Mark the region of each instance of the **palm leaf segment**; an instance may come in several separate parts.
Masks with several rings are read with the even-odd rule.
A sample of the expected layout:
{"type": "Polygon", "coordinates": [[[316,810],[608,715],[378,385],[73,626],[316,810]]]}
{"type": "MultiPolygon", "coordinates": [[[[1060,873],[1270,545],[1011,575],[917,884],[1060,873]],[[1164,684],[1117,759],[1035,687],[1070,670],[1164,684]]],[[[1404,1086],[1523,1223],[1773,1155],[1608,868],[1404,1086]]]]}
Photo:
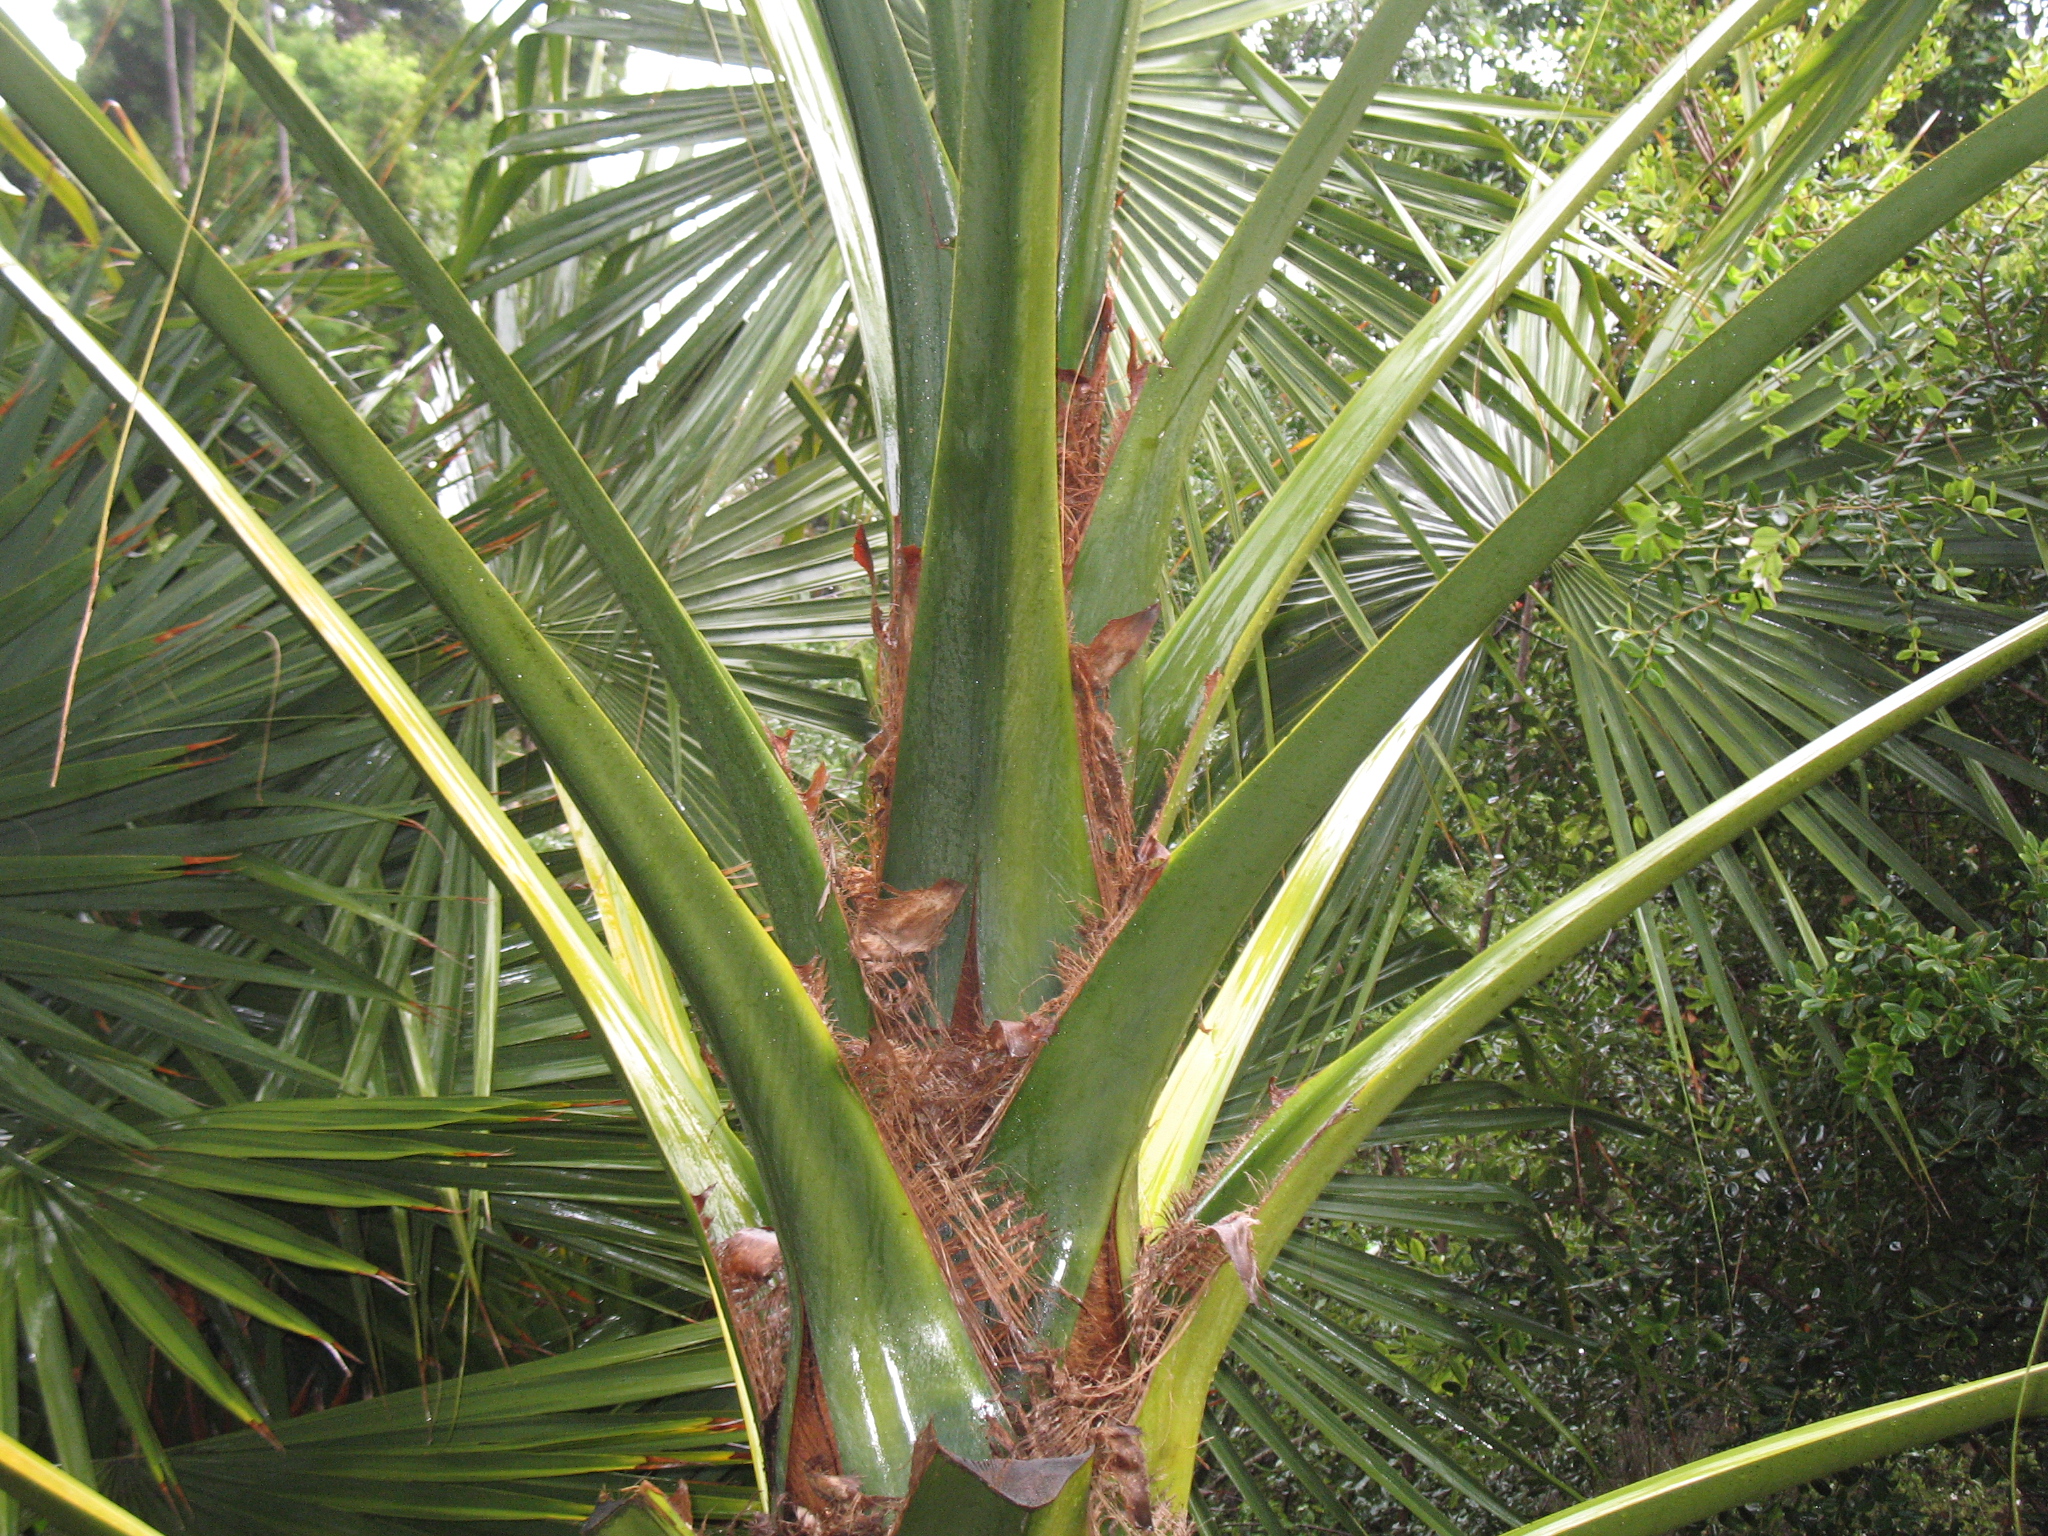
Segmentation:
{"type": "MultiPolygon", "coordinates": [[[[29,684],[10,726],[19,853],[6,873],[10,1106],[34,1132],[11,1146],[15,1301],[46,1441],[86,1480],[113,1423],[136,1447],[130,1476],[255,1518],[233,1436],[164,1451],[130,1341],[145,1340],[231,1419],[259,1420],[335,1477],[420,1455],[411,1408],[279,1417],[278,1367],[332,1345],[397,1366],[380,1314],[420,1319],[435,1288],[503,1318],[508,1271],[688,1313],[707,1286],[655,1151],[606,1111],[446,1095],[608,1086],[616,1055],[578,1040],[583,1002],[469,849],[256,580],[203,527],[160,536],[175,481],[125,509],[110,533],[152,554],[101,593],[66,725],[81,746],[54,787],[34,783],[55,731],[59,668],[105,477],[105,408],[31,338],[9,427],[9,537],[44,571],[10,610],[10,649],[29,684]],[[275,1343],[237,1354],[206,1307],[253,1319],[275,1343]],[[442,1098],[429,1110],[349,1103],[365,1090],[442,1098]],[[90,1405],[68,1385],[75,1351],[107,1387],[90,1405]],[[179,1277],[193,1303],[166,1307],[153,1273],[179,1277]],[[317,1208],[347,1214],[334,1240],[309,1230],[317,1208]],[[292,1264],[292,1299],[262,1281],[292,1264]]],[[[887,497],[912,538],[924,527],[916,443],[937,437],[946,340],[890,214],[884,164],[844,66],[859,40],[836,11],[754,33],[723,12],[639,4],[559,18],[531,39],[495,153],[474,181],[452,269],[588,462],[604,465],[607,494],[754,704],[799,725],[865,736],[887,697],[843,657],[810,645],[865,634],[869,600],[848,525],[887,497]],[[594,39],[785,70],[784,82],[626,98],[575,92],[569,44],[594,39]],[[868,201],[816,194],[804,168],[839,111],[842,165],[868,201]],[[597,189],[583,163],[638,149],[642,175],[597,189]],[[839,65],[807,92],[789,55],[807,45],[839,65]]],[[[1352,648],[1375,642],[1598,422],[1604,266],[1640,260],[1579,230],[1573,247],[1500,296],[1517,312],[1447,349],[1461,383],[1422,394],[1318,544],[1268,577],[1260,620],[1200,721],[1227,749],[1173,760],[1177,731],[1134,764],[1140,796],[1192,824],[1334,685],[1352,648]]],[[[1529,106],[1380,88],[1306,176],[1315,190],[1283,239],[1180,451],[1200,465],[1179,547],[1194,585],[1160,586],[1170,611],[1219,604],[1245,498],[1282,490],[1302,432],[1322,425],[1425,310],[1386,270],[1465,270],[1448,248],[1507,226],[1515,205],[1497,190],[1414,162],[1525,164],[1507,131],[1529,106]]],[[[1122,197],[1061,252],[1055,350],[1116,410],[1118,384],[1169,331],[1319,93],[1274,78],[1230,36],[1259,13],[1244,6],[1127,16],[1100,86],[1122,197]],[[1106,272],[1120,301],[1112,331],[1098,298],[1106,272]]],[[[1618,816],[1632,792],[1658,829],[1657,770],[1688,813],[1897,686],[1816,624],[1889,625],[1854,584],[1791,583],[1776,614],[1677,636],[1656,692],[1631,687],[1606,638],[1667,622],[1668,588],[1639,580],[1620,523],[1588,526],[1540,593],[1571,647],[1618,816]],[[1820,681],[1785,658],[1822,644],[1835,674],[1820,681]]],[[[585,543],[531,508],[526,467],[464,359],[423,335],[411,366],[441,369],[447,413],[400,450],[443,483],[467,534],[661,776],[721,862],[738,863],[748,830],[645,628],[623,623],[585,543]]],[[[1177,1144],[1229,1139],[1267,1083],[1323,1082],[1378,1005],[1431,981],[1460,957],[1402,936],[1414,813],[1437,759],[1413,748],[1379,789],[1336,821],[1297,914],[1260,931],[1271,975],[1246,995],[1238,1047],[1177,1144]]],[[[234,386],[208,333],[189,331],[151,372],[191,436],[260,452],[259,491],[293,546],[385,652],[432,658],[416,686],[529,831],[562,824],[542,760],[498,747],[509,718],[426,602],[294,447],[296,421],[234,386]]],[[[487,1406],[425,1474],[324,1501],[364,1523],[559,1517],[634,1453],[717,1469],[744,1427],[714,1365],[678,1363],[553,1406],[565,1423],[487,1406]],[[581,1406],[641,1402],[629,1447],[577,1419],[581,1406]]],[[[1290,1299],[1306,1284],[1383,1319],[1452,1337],[1485,1307],[1306,1236],[1277,1265],[1273,1307],[1246,1325],[1224,1399],[1250,1424],[1269,1423],[1254,1377],[1433,1526],[1445,1519],[1375,1446],[1398,1446],[1445,1486],[1503,1514],[1473,1477],[1360,1379],[1483,1439],[1451,1406],[1290,1299]]],[[[1758,454],[1832,406],[1809,361],[1771,412],[1729,407],[1662,447],[1663,473],[1765,481],[1784,471],[1758,454]]],[[[1797,176],[1919,25],[1911,6],[1869,7],[1854,38],[1865,83],[1830,75],[1757,183],[1797,176]]],[[[940,148],[909,168],[956,167],[975,130],[954,16],[899,14],[904,76],[937,100],[940,148]]],[[[1938,907],[1942,894],[1846,802],[1821,794],[1792,823],[1847,870],[1872,851],[1938,907]]],[[[1311,1207],[1327,1219],[1443,1223],[1470,1198],[1350,1178],[1311,1207]]],[[[1989,750],[1948,731],[1962,774],[1915,744],[1887,749],[1940,792],[1999,826],[1976,774],[1989,750]]],[[[250,264],[266,295],[346,308],[393,285],[250,264]]],[[[1552,1112],[1481,1098],[1415,1101],[1410,1136],[1552,1112]]],[[[697,1360],[713,1335],[644,1333],[641,1360],[697,1360]]],[[[1437,668],[1446,697],[1421,726],[1451,748],[1464,684],[1437,668]]],[[[152,300],[146,281],[124,289],[127,353],[137,356],[152,300]]],[[[1067,209],[1105,205],[1070,141],[1067,209]]],[[[1874,329],[1865,323],[1819,349],[1853,373],[1874,329]]],[[[1997,626],[1958,606],[1939,637],[1960,648],[1997,626]]],[[[516,1403],[549,1370],[510,1367],[501,1400],[516,1403]]],[[[1137,722],[1151,666],[1112,702],[1137,722]]],[[[713,1469],[699,1504],[745,1494],[713,1469]]],[[[1007,1147],[1028,1145],[1030,1115],[1012,1110],[1007,1147]]],[[[490,1373],[468,1372],[464,1390],[499,1402],[490,1373]]],[[[350,381],[367,407],[396,380],[350,381]]],[[[619,1367],[598,1345],[562,1358],[619,1367]]],[[[2011,170],[1962,178],[1971,197],[2011,170]]]]}

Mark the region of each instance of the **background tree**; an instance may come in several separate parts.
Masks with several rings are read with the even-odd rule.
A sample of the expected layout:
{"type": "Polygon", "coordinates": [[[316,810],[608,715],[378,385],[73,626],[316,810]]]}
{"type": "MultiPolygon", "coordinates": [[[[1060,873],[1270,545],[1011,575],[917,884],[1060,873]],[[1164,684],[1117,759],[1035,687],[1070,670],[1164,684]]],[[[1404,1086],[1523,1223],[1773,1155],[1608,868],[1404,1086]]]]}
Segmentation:
{"type": "MultiPolygon", "coordinates": [[[[464,70],[453,87],[441,72],[469,28],[457,0],[399,0],[392,4],[271,5],[267,15],[251,11],[283,56],[291,60],[300,83],[357,154],[378,168],[394,194],[430,227],[449,219],[480,140],[472,125],[481,107],[469,92],[477,82],[464,70]]],[[[198,144],[216,91],[202,69],[196,19],[188,10],[176,10],[176,73],[182,122],[173,134],[166,31],[156,7],[143,0],[58,0],[58,12],[87,54],[77,82],[95,100],[116,102],[168,167],[179,158],[179,146],[198,144]]],[[[251,174],[268,137],[244,130],[241,119],[251,104],[239,96],[228,104],[224,135],[213,148],[227,162],[225,181],[251,174]]],[[[334,205],[310,188],[311,200],[301,211],[317,226],[333,222],[334,205]]]]}

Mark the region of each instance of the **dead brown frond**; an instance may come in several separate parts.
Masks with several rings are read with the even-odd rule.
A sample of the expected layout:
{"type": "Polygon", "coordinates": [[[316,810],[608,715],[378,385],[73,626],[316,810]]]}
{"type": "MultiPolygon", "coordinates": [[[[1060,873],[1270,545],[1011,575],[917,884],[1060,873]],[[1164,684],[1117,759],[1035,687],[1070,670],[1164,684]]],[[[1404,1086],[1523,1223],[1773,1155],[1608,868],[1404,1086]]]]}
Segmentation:
{"type": "Polygon", "coordinates": [[[1063,582],[1071,588],[1073,566],[1147,373],[1134,333],[1125,331],[1128,340],[1124,403],[1114,414],[1109,411],[1109,346],[1118,329],[1113,295],[1105,293],[1090,342],[1077,370],[1059,372],[1063,390],[1059,428],[1059,469],[1062,518],[1063,582]]]}
{"type": "Polygon", "coordinates": [[[1150,1491],[1149,1469],[1141,1432],[1130,1424],[1105,1424],[1094,1434],[1095,1472],[1090,1491],[1090,1521],[1095,1532],[1130,1531],[1150,1532],[1156,1530],[1155,1513],[1150,1491]]]}
{"type": "Polygon", "coordinates": [[[851,934],[856,958],[878,968],[899,967],[936,948],[959,905],[965,887],[958,880],[944,879],[929,887],[903,892],[893,896],[875,896],[861,904],[851,934]]]}

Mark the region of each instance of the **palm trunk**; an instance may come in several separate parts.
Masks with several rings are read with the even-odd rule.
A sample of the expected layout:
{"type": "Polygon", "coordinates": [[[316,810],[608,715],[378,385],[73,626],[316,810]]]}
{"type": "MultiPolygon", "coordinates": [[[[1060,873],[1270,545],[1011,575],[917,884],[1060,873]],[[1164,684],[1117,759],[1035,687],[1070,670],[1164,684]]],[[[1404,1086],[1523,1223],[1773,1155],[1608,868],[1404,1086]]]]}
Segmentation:
{"type": "MultiPolygon", "coordinates": [[[[230,3],[201,12],[283,125],[276,174],[290,220],[293,152],[317,167],[519,454],[519,500],[558,514],[580,580],[624,614],[673,708],[677,740],[711,759],[755,904],[629,737],[525,571],[443,514],[417,475],[98,117],[0,20],[0,92],[182,296],[421,594],[416,627],[472,670],[457,741],[368,631],[381,602],[361,600],[343,560],[307,561],[89,327],[1,249],[0,279],[225,530],[381,724],[464,840],[420,881],[478,914],[442,915],[435,946],[500,950],[480,871],[510,900],[636,1109],[703,1270],[702,1327],[736,1385],[739,1416],[674,1433],[747,1440],[773,1530],[814,1536],[1182,1531],[1218,1370],[1271,1267],[1366,1138],[1530,988],[1676,881],[1940,708],[2048,644],[2048,615],[2032,618],[1835,721],[1418,991],[1227,1134],[1221,1118],[1274,1001],[1318,951],[1339,877],[1362,857],[1387,892],[1412,887],[1423,826],[1373,842],[1381,814],[1436,768],[1426,757],[1495,625],[1795,343],[1870,281],[2048,150],[2047,90],[1920,168],[1756,294],[1577,445],[1519,485],[1500,519],[1377,631],[1359,614],[1362,652],[1231,776],[1171,850],[1168,784],[1203,772],[1208,731],[1265,676],[1273,621],[1362,481],[1442,406],[1452,368],[1477,372],[1527,273],[1569,236],[1594,195],[1726,50],[1765,19],[1767,0],[1733,0],[1382,354],[1312,446],[1281,457],[1264,507],[1213,570],[1190,526],[1195,578],[1152,648],[1182,576],[1157,557],[1172,536],[1196,436],[1231,418],[1225,382],[1252,311],[1330,177],[1378,175],[1354,140],[1421,5],[1389,1],[1314,103],[1239,58],[1261,110],[1298,130],[1166,335],[1165,380],[1142,398],[1136,332],[1119,332],[1113,234],[1141,7],[948,0],[929,8],[936,106],[930,113],[894,17],[822,0],[762,0],[788,107],[808,136],[872,380],[879,490],[814,391],[764,381],[891,516],[885,555],[863,528],[852,555],[871,580],[879,730],[861,799],[793,783],[790,737],[769,738],[629,491],[639,464],[665,450],[608,444],[560,405],[543,346],[512,351],[478,318],[464,259],[443,262],[422,241],[230,3]],[[501,705],[538,744],[601,934],[496,793],[501,705]]],[[[94,1235],[136,1166],[237,1179],[235,1136],[315,1125],[314,1157],[431,1164],[451,1182],[401,1209],[446,1217],[465,1245],[482,1242],[490,1209],[454,1182],[508,1181],[533,1160],[487,1140],[567,1111],[494,1094],[499,979],[466,986],[459,959],[437,954],[422,1006],[401,985],[419,912],[343,894],[406,943],[378,974],[283,923],[225,921],[397,1023],[419,1091],[397,1111],[355,1092],[383,1046],[364,1024],[342,1073],[218,1021],[187,1056],[235,1087],[220,1058],[338,1089],[335,1099],[188,1100],[115,1117],[64,1089],[65,1152],[80,1126],[121,1146],[123,1162],[29,1172],[0,1195],[39,1244],[23,1296],[40,1392],[65,1392],[68,1315],[101,1370],[122,1359],[102,1321],[102,1289],[137,1316],[149,1345],[253,1422],[245,1394],[115,1240],[94,1235]],[[474,1098],[443,1091],[457,1081],[451,1021],[467,1008],[474,1098]]],[[[2033,1372],[1946,1392],[1732,1459],[1683,1484],[1626,1491],[1535,1528],[1602,1536],[1667,1529],[1858,1457],[2031,1408],[2033,1372]]],[[[245,1314],[269,1304],[245,1274],[222,1281],[162,1212],[197,1209],[232,1244],[246,1232],[196,1198],[128,1214],[130,1247],[170,1273],[201,1276],[245,1314]]],[[[0,1483],[71,1529],[145,1536],[0,1435],[0,1483]]],[[[172,162],[188,178],[194,36],[162,0],[172,162]]],[[[603,1510],[601,1530],[687,1531],[688,1507],[643,1483],[603,1510]]],[[[746,355],[747,290],[706,311],[730,328],[693,365],[746,355]]],[[[337,887],[245,855],[235,875],[327,901],[337,887]]],[[[104,1069],[113,1046],[13,1005],[41,1034],[104,1069]]],[[[91,1475],[84,1416],[51,1419],[66,1470],[91,1475]]],[[[645,1401],[683,1400],[707,1383],[635,1375],[645,1401]]],[[[610,1144],[577,1143],[578,1179],[612,1173],[610,1144]]],[[[313,1260],[360,1281],[385,1276],[321,1248],[313,1260]]],[[[308,1204],[357,1195],[301,1172],[308,1204]]],[[[690,523],[715,540],[743,496],[690,523]]]]}

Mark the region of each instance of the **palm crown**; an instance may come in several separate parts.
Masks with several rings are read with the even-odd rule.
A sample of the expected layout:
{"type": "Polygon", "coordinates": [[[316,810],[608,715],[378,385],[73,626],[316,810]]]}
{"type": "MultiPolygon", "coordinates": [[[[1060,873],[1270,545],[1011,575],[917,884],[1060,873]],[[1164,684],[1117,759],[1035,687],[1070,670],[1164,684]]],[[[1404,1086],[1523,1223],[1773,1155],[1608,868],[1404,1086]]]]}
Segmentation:
{"type": "MultiPolygon", "coordinates": [[[[1461,1322],[1543,1326],[1311,1233],[1305,1216],[1427,1222],[1459,1193],[1346,1172],[1370,1140],[1459,1134],[1552,1112],[1438,1073],[1474,1033],[1589,942],[1673,884],[1739,1057],[1750,1049],[1691,879],[1710,860],[1771,954],[1792,963],[1743,840],[1777,815],[1854,880],[1956,904],[1829,776],[1873,750],[1997,830],[2024,839],[1984,770],[2040,776],[1937,712],[2048,639],[2048,620],[1936,597],[1914,609],[1910,680],[1850,641],[1902,622],[1852,561],[1785,572],[1784,537],[1749,536],[1737,571],[1688,566],[1680,509],[1703,490],[1851,484],[1870,454],[1811,430],[1925,337],[1900,258],[2048,154],[2048,93],[2025,96],[1792,261],[1746,255],[1749,235],[1859,118],[1930,20],[1927,0],[1871,0],[1841,17],[1735,0],[1612,115],[1390,83],[1424,7],[1384,0],[1329,80],[1281,77],[1237,37],[1286,3],[761,0],[745,14],[669,0],[612,0],[482,25],[449,69],[493,61],[499,120],[445,255],[433,254],[228,0],[195,0],[201,22],[365,237],[359,262],[277,245],[260,178],[200,223],[146,152],[0,24],[10,149],[82,236],[67,281],[0,253],[11,318],[0,535],[25,578],[0,620],[9,671],[0,929],[8,1326],[0,1426],[50,1451],[68,1479],[19,1449],[0,1477],[61,1529],[137,1530],[92,1484],[170,1529],[409,1531],[577,1521],[635,1469],[685,1474],[698,1520],[764,1507],[789,1529],[1022,1531],[1163,1527],[1184,1517],[1212,1391],[1262,1434],[1256,1376],[1425,1525],[1517,1515],[1470,1463],[1527,1453],[1317,1313],[1317,1295],[1484,1350],[1461,1322]],[[1508,614],[1555,628],[1620,861],[1471,951],[1406,921],[1442,767],[1508,614]],[[1598,214],[1595,199],[1698,81],[1732,65],[1752,113],[1721,211],[1674,269],[1598,214]],[[602,95],[594,59],[622,45],[726,67],[713,87],[602,95]],[[550,1311],[565,1292],[602,1297],[580,1337],[550,1311]],[[168,1378],[190,1383],[174,1433],[155,1399],[168,1378]],[[602,186],[588,167],[633,150],[638,173],[602,186]]],[[[1657,1531],[1858,1459],[2015,1412],[2023,1372],[1818,1429],[1552,1517],[1539,1530],[1657,1531]]],[[[1987,435],[1965,542],[1975,568],[2036,561],[1987,435]]],[[[638,1492],[608,1518],[684,1528],[691,1503],[638,1492]]]]}

